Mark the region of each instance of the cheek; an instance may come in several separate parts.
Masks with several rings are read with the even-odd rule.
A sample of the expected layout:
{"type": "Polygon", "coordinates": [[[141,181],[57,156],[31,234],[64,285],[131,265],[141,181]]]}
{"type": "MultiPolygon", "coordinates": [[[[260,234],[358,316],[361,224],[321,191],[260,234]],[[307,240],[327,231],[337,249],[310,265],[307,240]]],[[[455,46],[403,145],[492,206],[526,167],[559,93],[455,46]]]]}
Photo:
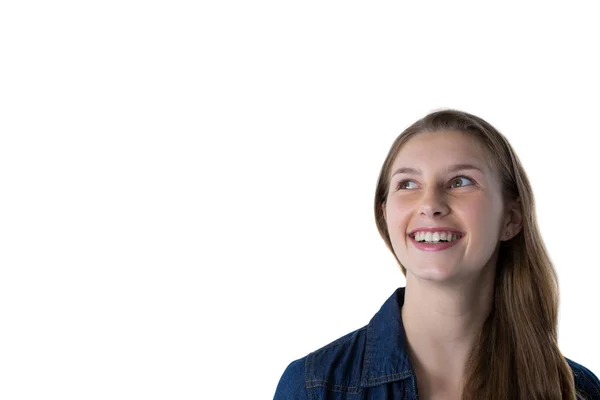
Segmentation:
{"type": "Polygon", "coordinates": [[[387,217],[386,222],[389,235],[392,242],[395,247],[407,239],[406,232],[408,229],[408,224],[410,223],[411,215],[407,207],[400,207],[397,203],[393,207],[389,207],[387,211],[387,217]]]}
{"type": "Polygon", "coordinates": [[[491,208],[484,203],[480,202],[473,201],[461,205],[460,208],[456,207],[455,212],[461,216],[467,226],[473,229],[480,225],[485,224],[485,222],[488,218],[490,216],[491,208]]]}
{"type": "Polygon", "coordinates": [[[470,230],[472,235],[471,241],[479,243],[482,248],[493,247],[497,243],[501,220],[501,210],[498,205],[490,201],[480,201],[470,203],[468,207],[461,207],[461,212],[460,216],[465,224],[466,228],[470,230]]]}
{"type": "Polygon", "coordinates": [[[399,228],[402,223],[405,222],[409,215],[410,207],[403,203],[396,201],[393,203],[389,203],[386,212],[386,220],[390,229],[395,228],[399,228]]]}

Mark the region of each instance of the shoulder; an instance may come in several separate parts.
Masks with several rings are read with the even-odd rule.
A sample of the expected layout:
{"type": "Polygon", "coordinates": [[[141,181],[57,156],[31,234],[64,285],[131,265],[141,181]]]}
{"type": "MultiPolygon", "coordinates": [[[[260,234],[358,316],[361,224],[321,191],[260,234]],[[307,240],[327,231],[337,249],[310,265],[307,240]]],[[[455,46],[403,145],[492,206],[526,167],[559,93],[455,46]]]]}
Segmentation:
{"type": "Polygon", "coordinates": [[[305,377],[305,372],[306,357],[299,359],[292,362],[288,365],[280,379],[275,392],[274,400],[295,399],[308,399],[308,396],[305,377]]]}
{"type": "Polygon", "coordinates": [[[584,366],[576,362],[565,357],[566,360],[573,372],[576,390],[581,394],[585,396],[586,399],[600,399],[600,381],[596,375],[584,366]]]}
{"type": "Polygon", "coordinates": [[[347,334],[297,360],[291,362],[286,368],[278,384],[274,400],[291,399],[302,399],[307,398],[309,389],[320,386],[326,387],[331,390],[357,393],[360,386],[360,376],[366,338],[366,326],[347,334]]]}

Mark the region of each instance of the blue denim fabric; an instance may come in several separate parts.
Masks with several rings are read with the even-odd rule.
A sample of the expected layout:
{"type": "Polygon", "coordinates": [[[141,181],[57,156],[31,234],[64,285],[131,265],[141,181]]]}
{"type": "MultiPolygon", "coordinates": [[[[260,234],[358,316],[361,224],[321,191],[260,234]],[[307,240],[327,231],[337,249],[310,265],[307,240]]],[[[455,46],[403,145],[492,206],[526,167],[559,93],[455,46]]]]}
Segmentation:
{"type": "MultiPolygon", "coordinates": [[[[408,357],[405,334],[400,310],[404,302],[405,287],[401,287],[389,298],[366,326],[342,337],[304,357],[290,363],[285,370],[276,389],[274,400],[319,399],[353,400],[366,399],[372,400],[405,399],[418,400],[416,377],[408,357]]],[[[566,358],[573,372],[577,390],[588,399],[600,399],[600,382],[596,375],[583,366],[566,358]]]]}

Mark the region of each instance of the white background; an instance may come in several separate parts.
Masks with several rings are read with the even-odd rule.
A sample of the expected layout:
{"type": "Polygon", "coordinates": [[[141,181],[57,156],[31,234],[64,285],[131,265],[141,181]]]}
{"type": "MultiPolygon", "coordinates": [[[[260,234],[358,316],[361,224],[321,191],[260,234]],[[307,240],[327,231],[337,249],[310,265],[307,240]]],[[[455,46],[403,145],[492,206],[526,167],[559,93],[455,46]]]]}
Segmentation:
{"type": "Polygon", "coordinates": [[[600,302],[596,231],[600,217],[598,202],[598,95],[600,91],[597,14],[588,3],[570,2],[566,8],[545,4],[493,5],[465,4],[333,1],[117,1],[5,1],[0,10],[0,399],[270,399],[287,364],[366,324],[404,279],[375,227],[372,204],[378,171],[393,140],[405,127],[434,109],[451,106],[483,117],[508,136],[532,181],[543,237],[561,279],[559,344],[563,354],[600,374],[597,313],[600,302]]]}

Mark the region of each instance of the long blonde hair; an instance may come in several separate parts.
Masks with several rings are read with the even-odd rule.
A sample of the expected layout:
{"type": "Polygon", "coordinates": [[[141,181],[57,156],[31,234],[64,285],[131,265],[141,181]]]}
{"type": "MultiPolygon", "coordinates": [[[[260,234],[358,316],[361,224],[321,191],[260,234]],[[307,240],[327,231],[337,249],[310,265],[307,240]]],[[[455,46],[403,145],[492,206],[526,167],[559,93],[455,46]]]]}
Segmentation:
{"type": "Polygon", "coordinates": [[[471,135],[485,149],[488,160],[499,172],[505,199],[519,199],[523,218],[521,232],[500,246],[496,269],[492,310],[471,353],[466,368],[462,400],[483,399],[489,400],[576,399],[583,398],[576,394],[573,374],[570,367],[558,348],[557,333],[559,288],[556,272],[545,247],[537,223],[533,192],[527,176],[516,154],[505,137],[486,121],[469,113],[448,109],[431,113],[410,126],[396,138],[390,149],[381,169],[376,189],[374,208],[376,223],[380,234],[399,264],[402,272],[406,277],[406,270],[394,252],[382,208],[387,199],[390,170],[398,152],[409,139],[422,132],[434,132],[442,130],[460,131],[471,135]]]}

